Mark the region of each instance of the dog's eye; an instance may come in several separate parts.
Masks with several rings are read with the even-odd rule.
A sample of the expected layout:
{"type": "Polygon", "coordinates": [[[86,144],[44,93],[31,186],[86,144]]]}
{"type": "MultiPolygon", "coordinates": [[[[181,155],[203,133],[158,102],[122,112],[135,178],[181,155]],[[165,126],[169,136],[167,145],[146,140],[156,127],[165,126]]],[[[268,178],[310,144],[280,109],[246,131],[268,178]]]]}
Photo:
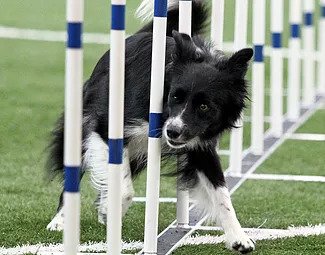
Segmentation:
{"type": "Polygon", "coordinates": [[[204,104],[201,104],[200,106],[200,110],[204,112],[208,111],[209,109],[208,105],[204,104]]]}
{"type": "Polygon", "coordinates": [[[174,102],[179,103],[181,102],[181,98],[177,95],[173,95],[173,97],[172,97],[174,102]]]}
{"type": "Polygon", "coordinates": [[[184,100],[184,94],[180,91],[178,91],[172,95],[172,100],[176,103],[178,104],[183,102],[184,100]]]}

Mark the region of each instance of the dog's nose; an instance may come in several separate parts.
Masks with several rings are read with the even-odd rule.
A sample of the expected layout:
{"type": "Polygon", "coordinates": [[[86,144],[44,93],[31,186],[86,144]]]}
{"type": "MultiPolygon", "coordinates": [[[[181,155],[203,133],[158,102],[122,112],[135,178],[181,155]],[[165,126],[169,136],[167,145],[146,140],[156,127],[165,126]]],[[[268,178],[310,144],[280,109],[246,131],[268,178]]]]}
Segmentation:
{"type": "Polygon", "coordinates": [[[182,132],[182,130],[180,128],[172,127],[171,128],[167,128],[167,136],[172,139],[175,139],[179,138],[182,132]]]}

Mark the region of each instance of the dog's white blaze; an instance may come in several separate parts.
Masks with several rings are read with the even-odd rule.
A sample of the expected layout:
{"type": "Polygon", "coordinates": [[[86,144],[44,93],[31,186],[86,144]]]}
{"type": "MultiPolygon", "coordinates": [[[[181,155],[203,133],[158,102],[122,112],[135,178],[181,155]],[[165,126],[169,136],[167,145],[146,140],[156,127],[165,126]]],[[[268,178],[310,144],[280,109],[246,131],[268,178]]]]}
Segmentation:
{"type": "Polygon", "coordinates": [[[186,109],[187,104],[186,106],[185,104],[185,106],[181,113],[178,115],[174,117],[169,118],[166,123],[166,127],[168,127],[170,125],[175,126],[181,128],[185,127],[184,126],[184,123],[182,119],[182,116],[186,109]]]}
{"type": "MultiPolygon", "coordinates": [[[[182,119],[182,116],[186,109],[187,105],[187,103],[184,108],[178,116],[168,118],[163,128],[163,133],[166,138],[168,137],[167,132],[168,126],[175,126],[181,129],[184,127],[184,123],[182,119]]],[[[178,145],[173,145],[168,142],[168,138],[167,141],[166,139],[167,143],[171,148],[178,149],[186,147],[186,144],[178,145]]]]}
{"type": "Polygon", "coordinates": [[[172,117],[169,124],[175,126],[180,127],[178,128],[182,128],[184,127],[184,123],[182,119],[182,112],[181,114],[173,118],[172,117]]]}
{"type": "MultiPolygon", "coordinates": [[[[91,175],[91,180],[94,188],[99,191],[101,196],[99,201],[98,208],[100,215],[106,215],[106,211],[107,191],[108,187],[107,181],[108,175],[107,171],[108,153],[108,147],[101,137],[97,133],[93,132],[89,137],[86,142],[86,151],[84,157],[84,161],[87,169],[89,168],[91,175]]],[[[123,158],[123,170],[122,177],[123,175],[122,193],[122,207],[123,215],[125,214],[131,203],[134,195],[134,191],[132,182],[132,178],[130,170],[129,156],[128,149],[124,149],[123,158]]],[[[103,222],[103,218],[99,218],[99,222],[103,222]]]]}
{"type": "Polygon", "coordinates": [[[230,197],[229,190],[225,187],[221,187],[215,188],[212,184],[203,173],[198,172],[198,178],[199,180],[197,184],[190,192],[191,197],[197,207],[198,207],[202,210],[204,214],[208,215],[211,221],[217,222],[221,225],[225,232],[226,245],[230,248],[236,243],[241,244],[242,248],[246,249],[250,247],[254,248],[254,244],[245,233],[242,229],[238,220],[237,219],[230,197]]]}

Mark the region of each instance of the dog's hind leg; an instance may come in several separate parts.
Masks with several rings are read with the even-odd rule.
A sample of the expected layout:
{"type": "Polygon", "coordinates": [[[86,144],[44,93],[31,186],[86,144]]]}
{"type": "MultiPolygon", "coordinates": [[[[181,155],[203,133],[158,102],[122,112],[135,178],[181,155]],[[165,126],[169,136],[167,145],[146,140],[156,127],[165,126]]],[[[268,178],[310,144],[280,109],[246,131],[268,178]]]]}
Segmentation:
{"type": "Polygon", "coordinates": [[[195,203],[203,212],[209,216],[210,220],[219,223],[224,230],[225,233],[226,245],[230,249],[238,251],[242,253],[249,253],[255,249],[254,243],[242,229],[232,204],[229,192],[225,184],[225,180],[223,175],[218,157],[212,148],[211,150],[190,153],[188,156],[188,163],[187,167],[192,168],[191,172],[194,176],[195,181],[190,190],[191,196],[195,203]]]}
{"type": "MultiPolygon", "coordinates": [[[[129,208],[132,202],[134,195],[134,191],[132,177],[130,169],[130,164],[127,149],[124,149],[123,160],[122,184],[122,217],[125,215],[129,208]]],[[[104,188],[98,195],[97,200],[96,198],[96,203],[98,210],[98,221],[103,224],[106,224],[107,216],[107,188],[104,188]]]]}
{"type": "MultiPolygon", "coordinates": [[[[59,200],[57,211],[56,215],[55,215],[51,221],[47,226],[47,230],[54,231],[62,231],[63,229],[64,219],[63,221],[64,216],[63,211],[63,205],[64,189],[63,189],[60,195],[59,200]]],[[[82,170],[80,177],[80,182],[85,172],[83,171],[82,170]]]]}
{"type": "MultiPolygon", "coordinates": [[[[98,191],[98,195],[95,204],[97,208],[98,212],[98,222],[105,224],[106,220],[107,208],[108,177],[107,171],[108,153],[108,146],[104,141],[97,133],[93,132],[89,137],[86,144],[85,161],[87,166],[90,170],[91,176],[91,180],[94,188],[98,191]]],[[[124,147],[123,158],[122,187],[122,206],[123,216],[126,212],[131,204],[134,194],[132,179],[130,168],[129,156],[128,149],[124,147]]]]}

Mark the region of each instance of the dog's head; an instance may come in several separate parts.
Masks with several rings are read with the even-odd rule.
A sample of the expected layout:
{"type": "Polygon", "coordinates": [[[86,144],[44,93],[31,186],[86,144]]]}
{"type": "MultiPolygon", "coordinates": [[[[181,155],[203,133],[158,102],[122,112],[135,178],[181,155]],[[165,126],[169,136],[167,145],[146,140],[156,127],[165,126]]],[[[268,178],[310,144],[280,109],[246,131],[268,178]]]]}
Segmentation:
{"type": "Polygon", "coordinates": [[[226,129],[233,127],[245,105],[245,100],[247,96],[246,82],[244,78],[247,71],[249,61],[253,55],[253,50],[249,48],[241,50],[228,57],[219,51],[212,51],[211,47],[198,38],[191,39],[188,35],[179,33],[174,31],[173,36],[175,43],[175,52],[173,57],[173,61],[168,68],[167,73],[167,77],[170,87],[167,106],[168,116],[164,126],[163,132],[169,146],[173,148],[195,147],[216,136],[226,129]]]}

